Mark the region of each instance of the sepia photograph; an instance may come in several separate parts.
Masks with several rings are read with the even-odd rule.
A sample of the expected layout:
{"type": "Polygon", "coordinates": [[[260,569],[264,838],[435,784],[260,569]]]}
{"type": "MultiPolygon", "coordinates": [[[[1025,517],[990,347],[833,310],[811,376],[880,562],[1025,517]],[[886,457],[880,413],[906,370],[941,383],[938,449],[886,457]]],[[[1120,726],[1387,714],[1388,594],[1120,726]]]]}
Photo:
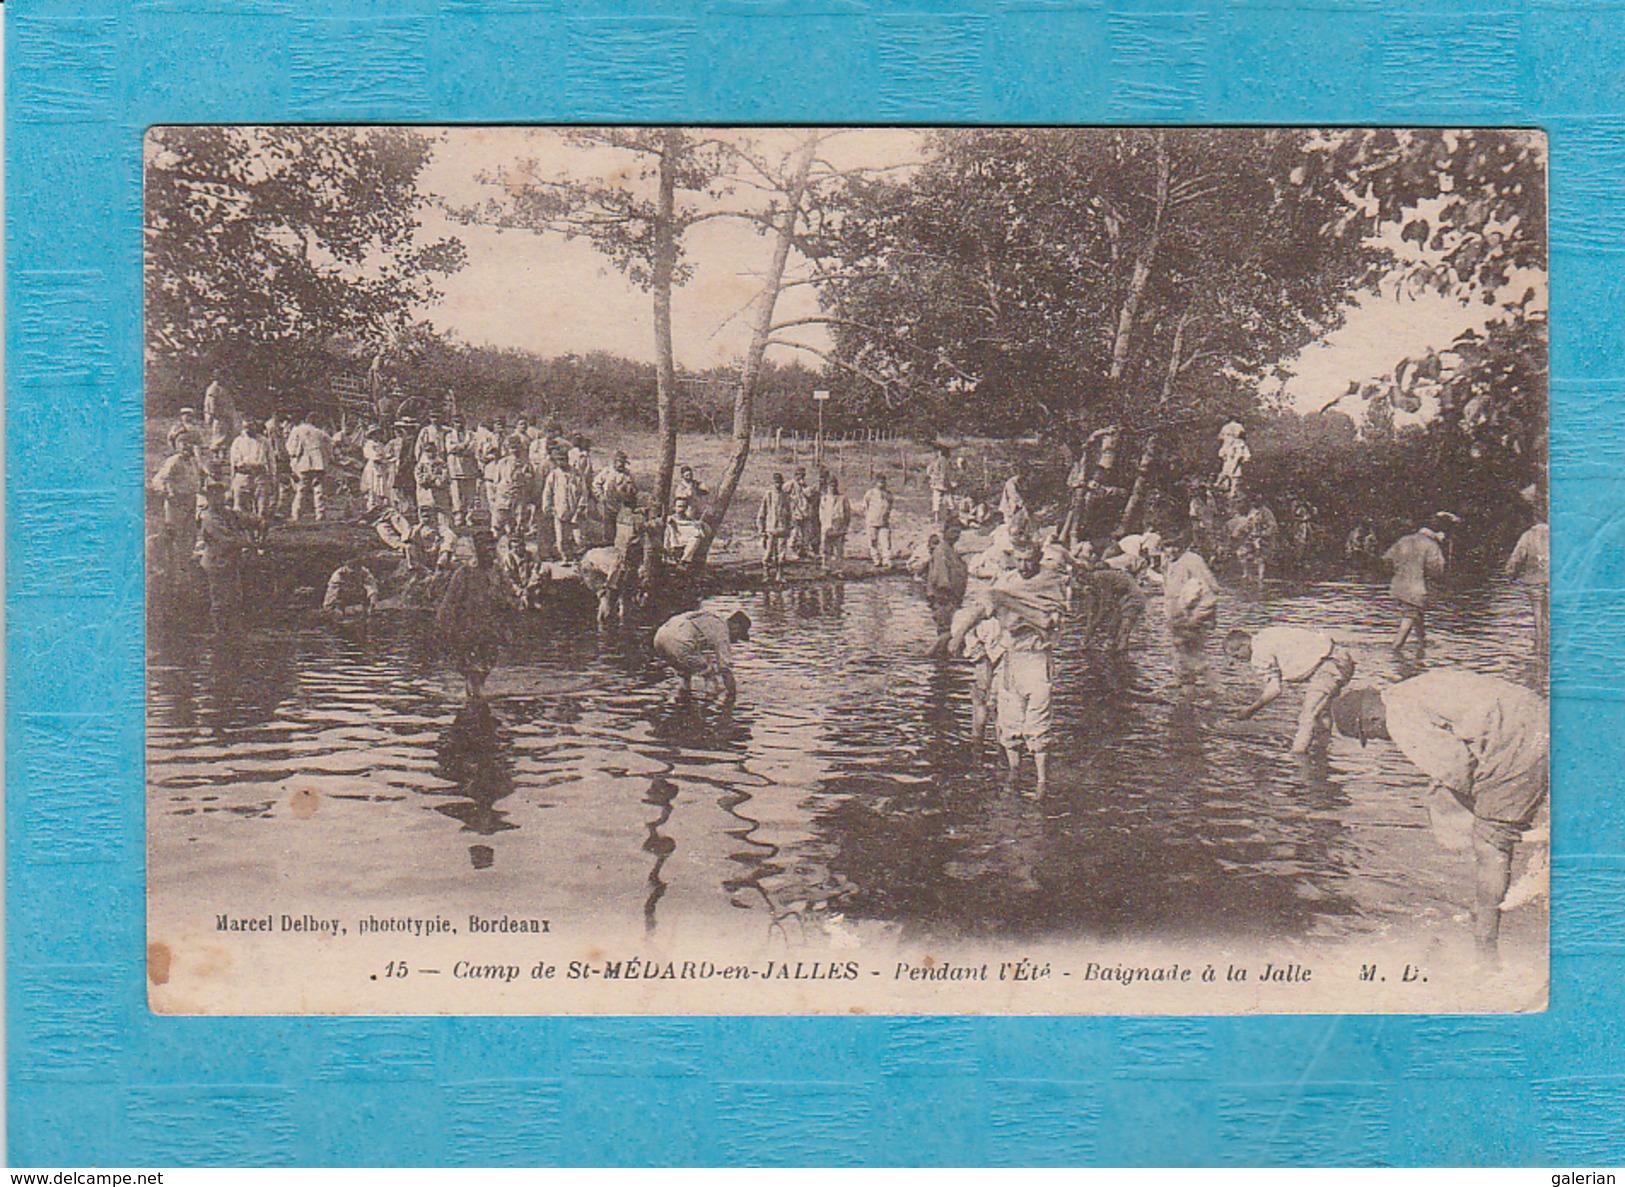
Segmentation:
{"type": "Polygon", "coordinates": [[[1549,986],[1547,145],[1541,131],[1478,128],[425,126],[154,126],[144,144],[148,1001],[161,1014],[965,1014],[1506,1013],[1545,1010],[1549,986]]]}

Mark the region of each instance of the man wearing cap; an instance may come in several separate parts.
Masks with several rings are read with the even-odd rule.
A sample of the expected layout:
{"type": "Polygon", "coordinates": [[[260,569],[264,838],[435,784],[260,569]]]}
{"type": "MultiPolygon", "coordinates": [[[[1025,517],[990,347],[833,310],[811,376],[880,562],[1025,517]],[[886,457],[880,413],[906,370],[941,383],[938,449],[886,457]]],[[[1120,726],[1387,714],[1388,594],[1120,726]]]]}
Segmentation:
{"type": "Polygon", "coordinates": [[[315,522],[323,521],[325,513],[325,471],[333,445],[327,434],[313,423],[313,416],[308,410],[288,434],[287,447],[296,488],[290,519],[297,524],[308,501],[312,509],[315,522]]]}
{"type": "Polygon", "coordinates": [[[164,521],[175,556],[181,566],[190,564],[196,541],[202,479],[193,450],[185,437],[172,437],[171,453],[159,467],[150,481],[150,488],[162,496],[164,521]]]}
{"type": "Polygon", "coordinates": [[[852,513],[849,501],[840,488],[838,478],[833,474],[828,477],[819,499],[820,555],[823,568],[827,570],[833,562],[838,566],[845,560],[845,547],[852,513]]]}
{"type": "Polygon", "coordinates": [[[790,510],[792,522],[792,545],[798,559],[814,559],[819,555],[818,524],[818,502],[820,492],[809,484],[805,467],[797,467],[789,488],[790,510]]]}
{"type": "Polygon", "coordinates": [[[875,477],[875,485],[865,494],[861,507],[867,532],[868,544],[871,562],[878,569],[889,569],[892,562],[892,540],[891,517],[893,506],[893,498],[889,490],[886,475],[880,474],[875,477]]]}
{"type": "Polygon", "coordinates": [[[691,465],[684,464],[679,469],[677,478],[673,485],[672,494],[674,509],[679,502],[687,502],[689,512],[697,516],[700,512],[699,501],[708,491],[698,480],[691,465]]]}
{"type": "Polygon", "coordinates": [[[543,482],[542,509],[552,524],[555,549],[561,562],[572,560],[581,552],[584,542],[581,537],[580,521],[583,514],[586,496],[580,473],[569,465],[555,465],[543,482]]]}
{"type": "Polygon", "coordinates": [[[406,574],[448,567],[454,559],[458,541],[456,533],[441,517],[437,508],[431,503],[418,505],[415,518],[397,508],[389,507],[379,517],[374,529],[384,544],[402,556],[401,571],[406,574]]]}
{"type": "Polygon", "coordinates": [[[508,454],[487,471],[491,494],[491,528],[494,534],[499,535],[511,532],[522,531],[528,504],[532,495],[533,480],[528,461],[528,443],[516,433],[508,440],[508,454]]]}
{"type": "MultiPolygon", "coordinates": [[[[611,467],[601,470],[597,476],[595,493],[607,535],[617,548],[624,551],[630,529],[621,531],[623,509],[636,506],[637,500],[636,482],[631,474],[628,455],[624,451],[616,450],[611,467]]],[[[631,522],[629,517],[626,522],[629,526],[631,522]]]]}
{"type": "Polygon", "coordinates": [[[203,435],[197,423],[195,410],[190,405],[179,409],[177,420],[170,428],[166,437],[171,453],[184,446],[189,452],[201,445],[203,435]]]}
{"type": "Polygon", "coordinates": [[[732,644],[749,639],[750,619],[743,611],[735,611],[724,619],[710,612],[695,611],[676,614],[666,621],[655,634],[653,644],[655,652],[675,670],[681,681],[681,695],[686,698],[692,694],[691,680],[699,675],[709,688],[713,681],[720,681],[724,688],[724,703],[731,703],[735,697],[737,688],[733,670],[732,644]]]}
{"type": "Polygon", "coordinates": [[[1442,545],[1444,537],[1439,527],[1425,526],[1399,540],[1387,550],[1382,559],[1394,569],[1390,592],[1400,606],[1400,623],[1391,648],[1399,650],[1413,633],[1419,648],[1425,647],[1425,610],[1430,600],[1429,582],[1443,577],[1446,563],[1442,545]]]}
{"type": "Polygon", "coordinates": [[[1439,668],[1381,688],[1348,689],[1331,704],[1337,731],[1363,742],[1371,738],[1389,739],[1430,781],[1427,806],[1442,840],[1441,817],[1457,805],[1471,813],[1471,844],[1475,865],[1474,937],[1482,953],[1494,954],[1498,939],[1501,906],[1509,884],[1513,849],[1545,799],[1548,791],[1549,713],[1546,701],[1531,690],[1498,678],[1458,669],[1439,668]]]}
{"type": "Polygon", "coordinates": [[[431,409],[426,418],[426,422],[420,429],[415,440],[413,452],[414,459],[420,458],[430,444],[442,458],[445,454],[445,430],[442,425],[440,413],[436,410],[431,409]]]}
{"type": "Polygon", "coordinates": [[[415,502],[420,507],[426,504],[434,506],[441,514],[449,516],[452,510],[449,491],[450,485],[449,468],[434,437],[425,437],[420,433],[414,474],[415,484],[415,502]]]}
{"type": "Polygon", "coordinates": [[[755,523],[763,546],[763,578],[770,582],[782,580],[785,555],[794,523],[790,503],[790,493],[785,487],[782,473],[775,472],[759,506],[755,523]]]}
{"type": "Polygon", "coordinates": [[[1257,699],[1236,714],[1239,721],[1249,719],[1280,697],[1285,683],[1304,684],[1305,696],[1290,749],[1291,754],[1306,754],[1317,733],[1331,728],[1329,704],[1351,679],[1356,665],[1351,654],[1328,634],[1304,627],[1268,627],[1251,634],[1241,629],[1231,630],[1224,643],[1224,653],[1264,674],[1264,685],[1257,699]]]}
{"type": "Polygon", "coordinates": [[[462,527],[469,524],[477,504],[479,469],[474,457],[475,438],[462,417],[457,417],[445,433],[446,455],[449,483],[449,492],[455,526],[462,527]]]}

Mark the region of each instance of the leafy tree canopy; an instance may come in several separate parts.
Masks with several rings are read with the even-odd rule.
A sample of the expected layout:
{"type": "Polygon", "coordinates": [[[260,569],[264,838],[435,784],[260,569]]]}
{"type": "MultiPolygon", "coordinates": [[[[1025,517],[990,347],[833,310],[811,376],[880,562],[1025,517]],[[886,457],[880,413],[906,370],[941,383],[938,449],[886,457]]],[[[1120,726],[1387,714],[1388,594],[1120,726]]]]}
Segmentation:
{"type": "Polygon", "coordinates": [[[408,325],[413,307],[436,299],[435,279],[461,268],[465,254],[458,239],[422,240],[419,217],[425,203],[416,182],[432,151],[430,138],[407,128],[155,127],[147,139],[145,192],[146,346],[149,359],[196,381],[212,370],[248,390],[275,391],[299,387],[332,342],[369,351],[408,325]]]}

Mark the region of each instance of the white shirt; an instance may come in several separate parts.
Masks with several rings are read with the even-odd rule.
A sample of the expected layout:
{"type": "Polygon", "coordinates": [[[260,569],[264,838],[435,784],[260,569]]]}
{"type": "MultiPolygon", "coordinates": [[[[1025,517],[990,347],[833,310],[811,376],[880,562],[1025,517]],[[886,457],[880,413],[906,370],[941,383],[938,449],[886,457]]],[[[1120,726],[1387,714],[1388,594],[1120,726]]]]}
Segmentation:
{"type": "Polygon", "coordinates": [[[234,472],[246,468],[267,469],[269,462],[269,455],[267,442],[247,434],[241,434],[233,440],[229,456],[230,467],[234,472]]]}
{"type": "Polygon", "coordinates": [[[331,447],[331,442],[326,433],[308,422],[301,422],[290,431],[287,444],[292,470],[296,473],[302,473],[325,470],[327,452],[331,447]]]}
{"type": "Polygon", "coordinates": [[[1289,683],[1305,680],[1332,651],[1335,642],[1331,636],[1311,629],[1294,627],[1270,627],[1259,631],[1252,637],[1250,666],[1261,672],[1277,671],[1282,680],[1289,683]]]}

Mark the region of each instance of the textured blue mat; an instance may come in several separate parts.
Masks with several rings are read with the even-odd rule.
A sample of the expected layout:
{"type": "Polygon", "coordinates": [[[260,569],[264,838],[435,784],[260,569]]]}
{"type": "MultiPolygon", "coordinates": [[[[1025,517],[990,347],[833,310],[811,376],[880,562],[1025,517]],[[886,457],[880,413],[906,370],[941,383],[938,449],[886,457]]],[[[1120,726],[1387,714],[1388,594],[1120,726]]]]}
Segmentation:
{"type": "Polygon", "coordinates": [[[7,897],[9,1156],[12,1164],[852,1163],[1597,1164],[1625,1152],[1625,811],[1621,810],[1625,569],[1625,9],[1611,0],[1391,4],[1381,0],[880,2],[496,0],[335,0],[313,15],[293,0],[12,0],[7,37],[7,897]],[[999,1019],[187,1019],[150,1016],[143,983],[141,132],[150,123],[320,121],[1286,122],[1537,125],[1551,133],[1555,731],[1553,985],[1550,1012],[1523,1018],[999,1019]]]}

